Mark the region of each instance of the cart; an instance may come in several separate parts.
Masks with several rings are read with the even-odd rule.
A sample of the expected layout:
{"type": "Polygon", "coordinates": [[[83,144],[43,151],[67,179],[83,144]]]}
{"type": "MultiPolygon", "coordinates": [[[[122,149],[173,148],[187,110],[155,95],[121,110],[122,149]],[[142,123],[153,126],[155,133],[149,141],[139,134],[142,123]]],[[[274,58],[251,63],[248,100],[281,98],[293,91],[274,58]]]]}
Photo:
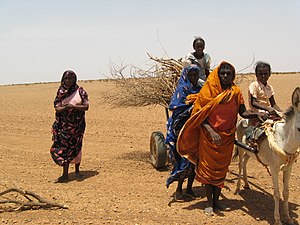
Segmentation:
{"type": "MultiPolygon", "coordinates": [[[[158,169],[163,168],[166,164],[166,163],[170,162],[168,155],[170,148],[169,150],[169,145],[165,144],[165,139],[164,134],[160,131],[156,131],[152,133],[150,137],[150,161],[154,168],[158,169]]],[[[178,115],[177,116],[177,120],[173,122],[173,126],[178,128],[176,130],[180,130],[183,126],[190,116],[191,112],[193,108],[193,105],[192,105],[178,115]]],[[[169,119],[169,109],[165,108],[167,120],[169,119]]]]}
{"type": "MultiPolygon", "coordinates": [[[[166,145],[165,141],[165,137],[163,133],[160,131],[155,131],[151,133],[150,140],[150,161],[154,168],[156,169],[160,169],[166,166],[166,165],[168,161],[168,153],[169,149],[168,145],[166,145]]],[[[167,121],[169,118],[169,112],[168,108],[165,108],[167,121]]]]}

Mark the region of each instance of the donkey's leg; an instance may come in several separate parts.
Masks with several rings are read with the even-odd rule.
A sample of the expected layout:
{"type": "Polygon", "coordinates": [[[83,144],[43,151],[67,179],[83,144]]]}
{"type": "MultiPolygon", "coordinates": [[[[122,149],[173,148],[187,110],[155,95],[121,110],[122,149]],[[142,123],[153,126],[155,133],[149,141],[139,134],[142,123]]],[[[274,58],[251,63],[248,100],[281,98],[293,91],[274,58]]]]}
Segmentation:
{"type": "MultiPolygon", "coordinates": [[[[242,173],[245,174],[244,172],[245,164],[245,151],[241,148],[236,146],[237,152],[238,150],[239,164],[239,172],[238,176],[237,187],[235,193],[236,194],[238,194],[240,192],[241,186],[241,175],[242,173]]],[[[245,131],[248,126],[248,120],[246,119],[240,119],[237,124],[237,131],[236,129],[237,138],[240,142],[245,143],[246,143],[246,140],[245,131]]],[[[243,177],[243,179],[245,182],[244,178],[244,174],[243,177]]]]}
{"type": "Polygon", "coordinates": [[[244,185],[244,189],[250,189],[248,181],[247,172],[247,164],[250,158],[250,156],[245,152],[243,159],[243,175],[244,185]]]}
{"type": "Polygon", "coordinates": [[[244,151],[241,148],[237,147],[236,146],[236,151],[238,151],[238,159],[239,157],[238,167],[239,171],[238,169],[238,176],[237,185],[236,189],[235,194],[239,194],[239,193],[241,189],[241,176],[242,172],[243,164],[244,151]]]}
{"type": "Polygon", "coordinates": [[[279,183],[278,179],[279,173],[279,172],[278,168],[275,168],[271,166],[270,168],[271,170],[272,178],[274,189],[273,197],[274,201],[274,217],[275,221],[274,225],[282,225],[281,220],[280,222],[280,217],[279,206],[280,200],[279,183]]]}
{"type": "Polygon", "coordinates": [[[294,222],[291,218],[289,214],[289,208],[288,204],[289,194],[289,182],[292,168],[288,169],[288,170],[283,172],[283,216],[286,224],[291,225],[295,224],[294,223],[294,222]]]}
{"type": "MultiPolygon", "coordinates": [[[[247,164],[250,157],[245,150],[243,150],[242,165],[243,178],[244,184],[244,189],[249,189],[249,186],[247,174],[247,164]]],[[[244,134],[241,138],[242,143],[247,143],[246,137],[244,134]]]]}

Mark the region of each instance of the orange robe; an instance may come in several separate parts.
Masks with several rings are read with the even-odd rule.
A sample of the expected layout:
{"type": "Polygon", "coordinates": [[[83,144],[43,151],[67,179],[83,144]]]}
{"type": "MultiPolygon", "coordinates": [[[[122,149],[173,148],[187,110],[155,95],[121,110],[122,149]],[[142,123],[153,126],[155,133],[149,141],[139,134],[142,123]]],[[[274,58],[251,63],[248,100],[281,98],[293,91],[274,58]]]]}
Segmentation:
{"type": "Polygon", "coordinates": [[[233,83],[231,87],[225,90],[222,89],[218,75],[218,72],[221,66],[219,66],[211,72],[206,82],[200,92],[196,95],[189,96],[189,100],[194,101],[194,106],[192,115],[181,130],[178,138],[177,145],[178,152],[184,157],[188,158],[193,163],[196,165],[196,179],[205,184],[211,184],[215,186],[223,187],[226,176],[231,160],[234,143],[238,110],[241,104],[244,104],[244,102],[240,88],[233,83]],[[202,124],[206,119],[212,128],[221,136],[222,144],[219,146],[213,143],[209,134],[202,124]]]}

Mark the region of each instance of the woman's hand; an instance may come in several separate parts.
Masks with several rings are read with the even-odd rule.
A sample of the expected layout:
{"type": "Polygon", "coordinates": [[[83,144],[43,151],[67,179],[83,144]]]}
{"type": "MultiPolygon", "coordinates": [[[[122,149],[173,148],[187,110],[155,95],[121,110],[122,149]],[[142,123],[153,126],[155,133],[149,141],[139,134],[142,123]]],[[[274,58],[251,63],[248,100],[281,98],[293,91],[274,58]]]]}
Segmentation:
{"type": "Polygon", "coordinates": [[[66,106],[68,110],[69,109],[75,109],[81,111],[87,111],[89,108],[89,104],[87,103],[81,104],[83,103],[79,103],[75,105],[69,104],[66,106]]]}
{"type": "Polygon", "coordinates": [[[221,137],[217,132],[216,133],[213,129],[209,131],[210,137],[211,135],[212,143],[213,143],[217,145],[221,145],[222,141],[221,137]]]}
{"type": "Polygon", "coordinates": [[[55,106],[55,108],[56,112],[60,113],[70,108],[71,106],[70,107],[68,103],[64,103],[66,104],[60,105],[55,106]]]}
{"type": "Polygon", "coordinates": [[[65,103],[63,106],[64,109],[73,109],[74,107],[75,106],[69,103],[65,103]]]}
{"type": "Polygon", "coordinates": [[[217,145],[221,145],[222,141],[221,137],[209,124],[207,120],[205,120],[202,125],[204,128],[205,126],[205,128],[211,137],[212,141],[212,143],[216,144],[217,145]]]}
{"type": "Polygon", "coordinates": [[[69,103],[66,103],[60,106],[56,106],[55,108],[56,112],[60,112],[59,113],[64,111],[67,110],[75,109],[81,111],[87,111],[89,109],[89,105],[88,103],[82,104],[81,103],[79,104],[74,105],[69,103]]]}

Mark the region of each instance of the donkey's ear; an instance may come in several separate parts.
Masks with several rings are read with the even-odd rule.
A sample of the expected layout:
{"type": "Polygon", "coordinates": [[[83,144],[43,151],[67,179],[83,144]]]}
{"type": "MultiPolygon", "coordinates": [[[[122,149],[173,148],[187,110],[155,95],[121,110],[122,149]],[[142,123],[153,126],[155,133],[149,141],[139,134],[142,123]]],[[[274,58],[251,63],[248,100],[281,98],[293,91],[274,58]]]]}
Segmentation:
{"type": "Polygon", "coordinates": [[[296,107],[298,107],[298,105],[300,101],[300,89],[298,86],[294,91],[292,95],[292,105],[296,107]]]}

